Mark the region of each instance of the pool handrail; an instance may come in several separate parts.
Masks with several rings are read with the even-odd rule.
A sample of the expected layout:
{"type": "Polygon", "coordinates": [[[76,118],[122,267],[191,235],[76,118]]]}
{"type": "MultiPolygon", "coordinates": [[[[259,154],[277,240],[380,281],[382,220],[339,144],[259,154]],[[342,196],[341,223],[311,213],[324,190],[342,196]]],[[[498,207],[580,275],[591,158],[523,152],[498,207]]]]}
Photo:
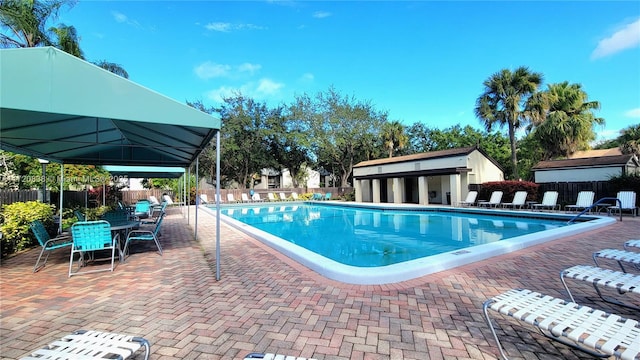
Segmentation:
{"type": "MultiPolygon", "coordinates": [[[[588,212],[593,208],[598,206],[598,205],[604,201],[608,201],[612,200],[617,201],[617,202],[621,208],[622,207],[622,203],[620,199],[613,197],[605,197],[598,200],[590,206],[586,208],[576,215],[570,219],[567,223],[567,224],[571,224],[572,223],[578,218],[582,215],[588,212]]],[[[622,210],[620,213],[620,221],[622,221],[622,210]]]]}

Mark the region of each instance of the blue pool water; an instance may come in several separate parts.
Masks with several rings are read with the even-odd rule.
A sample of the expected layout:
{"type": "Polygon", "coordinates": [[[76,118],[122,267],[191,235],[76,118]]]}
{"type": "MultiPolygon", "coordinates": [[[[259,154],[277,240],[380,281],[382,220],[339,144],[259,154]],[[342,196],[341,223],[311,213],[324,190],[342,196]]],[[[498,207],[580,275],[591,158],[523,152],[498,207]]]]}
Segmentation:
{"type": "Polygon", "coordinates": [[[464,249],[567,226],[567,220],[561,218],[500,216],[486,212],[473,213],[427,210],[418,211],[329,205],[312,203],[286,204],[225,208],[221,209],[222,214],[342,264],[359,267],[377,267],[390,265],[464,249]]]}

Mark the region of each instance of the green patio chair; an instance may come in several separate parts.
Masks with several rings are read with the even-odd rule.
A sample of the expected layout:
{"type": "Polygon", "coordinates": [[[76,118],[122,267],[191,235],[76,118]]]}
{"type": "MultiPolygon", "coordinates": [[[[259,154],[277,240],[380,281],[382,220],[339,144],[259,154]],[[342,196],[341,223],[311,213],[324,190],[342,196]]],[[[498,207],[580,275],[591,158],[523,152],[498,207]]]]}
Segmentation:
{"type": "Polygon", "coordinates": [[[35,220],[30,225],[31,229],[42,248],[34,267],[34,273],[36,272],[46,265],[46,262],[51,252],[56,249],[68,247],[72,245],[72,241],[70,235],[60,235],[52,239],[41,221],[35,220]],[[46,251],[46,255],[41,265],[39,265],[42,258],[46,251]]]}
{"type": "Polygon", "coordinates": [[[130,231],[128,235],[124,246],[123,253],[123,261],[125,260],[128,253],[128,249],[130,242],[135,241],[153,241],[157,247],[159,255],[162,255],[162,248],[158,239],[161,226],[165,213],[163,212],[158,219],[155,228],[152,230],[139,229],[130,231]]]}
{"type": "Polygon", "coordinates": [[[115,256],[119,241],[119,233],[112,237],[111,232],[111,224],[103,219],[98,221],[93,221],[77,222],[72,225],[71,231],[73,240],[70,258],[69,273],[69,278],[73,275],[90,273],[102,271],[113,271],[115,262],[115,256]],[[89,260],[95,260],[94,256],[95,251],[107,250],[111,252],[111,263],[109,268],[103,268],[87,271],[80,272],[80,268],[87,264],[85,256],[89,256],[89,260]],[[74,273],[73,268],[73,264],[76,252],[79,255],[78,264],[78,268],[74,273]]]}

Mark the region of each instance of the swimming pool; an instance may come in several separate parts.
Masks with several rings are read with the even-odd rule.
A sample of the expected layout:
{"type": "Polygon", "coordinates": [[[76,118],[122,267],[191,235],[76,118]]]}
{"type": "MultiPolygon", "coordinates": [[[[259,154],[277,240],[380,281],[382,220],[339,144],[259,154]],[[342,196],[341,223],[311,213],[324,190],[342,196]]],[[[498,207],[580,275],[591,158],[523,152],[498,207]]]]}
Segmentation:
{"type": "Polygon", "coordinates": [[[590,216],[585,218],[583,222],[567,225],[567,221],[572,215],[537,213],[518,211],[443,208],[383,204],[325,203],[310,202],[306,203],[255,204],[240,206],[226,206],[221,208],[222,220],[245,232],[323,275],[329,278],[343,282],[361,284],[378,284],[402,281],[513,251],[543,242],[597,228],[615,222],[615,219],[590,216]]]}

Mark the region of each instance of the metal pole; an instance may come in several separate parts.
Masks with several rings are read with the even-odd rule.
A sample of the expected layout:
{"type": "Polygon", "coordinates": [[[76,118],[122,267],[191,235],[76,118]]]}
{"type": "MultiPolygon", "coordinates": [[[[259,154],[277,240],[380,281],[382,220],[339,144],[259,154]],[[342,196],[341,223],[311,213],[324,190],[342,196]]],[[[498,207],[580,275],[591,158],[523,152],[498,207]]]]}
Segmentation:
{"type": "Polygon", "coordinates": [[[190,164],[188,168],[188,172],[187,179],[184,181],[188,181],[188,185],[187,188],[188,190],[188,194],[189,195],[185,194],[186,198],[186,202],[185,203],[187,206],[187,223],[190,224],[190,188],[191,184],[190,183],[191,165],[190,164]]]}
{"type": "Polygon", "coordinates": [[[63,227],[62,215],[63,213],[63,198],[64,192],[63,188],[64,180],[64,165],[65,164],[61,163],[60,185],[59,196],[60,219],[59,226],[59,233],[62,233],[63,227]]]}
{"type": "Polygon", "coordinates": [[[198,210],[200,201],[199,196],[199,183],[198,179],[199,167],[199,157],[197,157],[196,159],[195,180],[196,182],[195,186],[196,190],[196,195],[195,220],[195,231],[194,235],[196,242],[198,239],[197,235],[198,225],[198,210]]]}
{"type": "Polygon", "coordinates": [[[216,201],[216,265],[216,280],[220,281],[220,236],[220,201],[219,203],[220,195],[220,130],[218,130],[216,137],[216,201]]]}

